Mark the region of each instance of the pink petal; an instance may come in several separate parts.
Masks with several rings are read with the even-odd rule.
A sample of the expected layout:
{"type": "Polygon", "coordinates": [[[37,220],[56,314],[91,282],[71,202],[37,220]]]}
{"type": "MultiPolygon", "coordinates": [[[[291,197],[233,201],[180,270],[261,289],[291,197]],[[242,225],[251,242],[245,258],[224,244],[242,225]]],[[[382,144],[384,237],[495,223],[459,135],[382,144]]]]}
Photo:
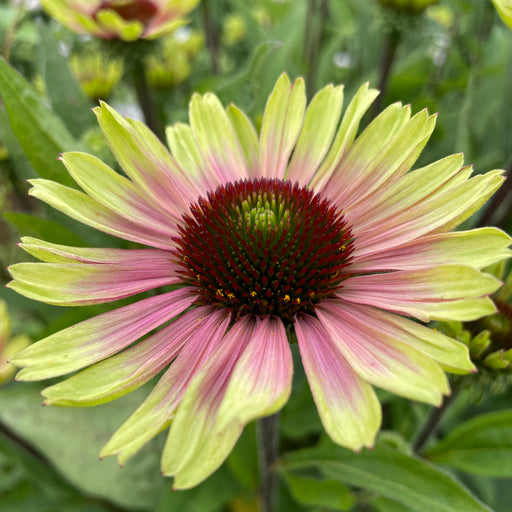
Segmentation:
{"type": "Polygon", "coordinates": [[[230,322],[230,316],[226,316],[224,311],[212,308],[203,308],[204,313],[199,322],[194,320],[195,328],[177,358],[165,373],[143,403],[116,433],[102,450],[102,456],[118,454],[121,465],[144,444],[158,433],[168,423],[187,388],[191,380],[206,362],[222,340],[230,322]]]}
{"type": "Polygon", "coordinates": [[[83,406],[100,404],[119,397],[139,387],[156,375],[176,357],[185,345],[190,336],[209,312],[206,308],[196,308],[188,311],[180,317],[154,334],[118,354],[111,357],[59,383],[44,390],[43,394],[47,399],[46,403],[61,405],[83,406]]]}
{"type": "Polygon", "coordinates": [[[30,346],[17,357],[17,366],[26,367],[18,375],[19,380],[34,380],[59,376],[83,368],[113,355],[156,328],[183,312],[197,298],[192,288],[183,288],[145,299],[86,320],[54,334],[30,346]]]}
{"type": "Polygon", "coordinates": [[[293,363],[285,328],[281,320],[267,315],[259,324],[254,332],[248,345],[235,367],[218,413],[219,421],[218,429],[221,430],[233,421],[243,425],[259,417],[273,414],[285,404],[290,395],[293,370],[293,363]]]}
{"type": "Polygon", "coordinates": [[[405,397],[439,405],[443,394],[450,393],[445,374],[435,362],[418,351],[382,333],[372,325],[368,318],[345,302],[332,300],[323,302],[316,310],[318,318],[334,343],[355,371],[364,379],[373,384],[405,397]]]}
{"type": "Polygon", "coordinates": [[[355,373],[347,361],[331,340],[320,321],[310,315],[301,315],[295,318],[294,324],[303,364],[318,411],[325,429],[334,441],[353,450],[358,450],[364,446],[372,446],[381,421],[380,405],[372,387],[355,373]]]}

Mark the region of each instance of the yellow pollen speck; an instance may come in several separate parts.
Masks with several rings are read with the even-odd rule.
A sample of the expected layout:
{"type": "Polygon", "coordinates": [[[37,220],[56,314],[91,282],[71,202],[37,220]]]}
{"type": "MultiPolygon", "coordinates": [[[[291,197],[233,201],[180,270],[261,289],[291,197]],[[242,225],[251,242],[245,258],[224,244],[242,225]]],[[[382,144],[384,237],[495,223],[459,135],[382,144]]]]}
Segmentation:
{"type": "Polygon", "coordinates": [[[289,295],[287,294],[286,294],[283,299],[285,302],[289,302],[291,299],[289,295]]]}
{"type": "Polygon", "coordinates": [[[294,301],[298,304],[302,303],[301,302],[301,299],[297,297],[294,301]]]}
{"type": "Polygon", "coordinates": [[[257,292],[253,291],[251,291],[250,294],[251,297],[255,297],[257,296],[257,292]]]}
{"type": "Polygon", "coordinates": [[[216,292],[216,294],[222,297],[223,296],[224,296],[223,290],[221,289],[217,289],[216,292]]]}
{"type": "Polygon", "coordinates": [[[233,300],[235,297],[236,296],[232,293],[228,293],[227,296],[229,299],[233,300]]]}

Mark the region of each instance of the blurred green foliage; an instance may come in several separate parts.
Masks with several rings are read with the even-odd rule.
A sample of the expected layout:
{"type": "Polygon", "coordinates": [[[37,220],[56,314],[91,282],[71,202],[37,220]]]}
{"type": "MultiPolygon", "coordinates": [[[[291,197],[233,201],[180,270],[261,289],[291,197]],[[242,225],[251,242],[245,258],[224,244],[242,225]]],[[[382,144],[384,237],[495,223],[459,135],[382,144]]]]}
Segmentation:
{"type": "MultiPolygon", "coordinates": [[[[498,17],[490,0],[442,0],[418,14],[391,11],[374,0],[205,0],[191,16],[191,26],[179,30],[171,53],[179,51],[179,68],[153,92],[162,125],[186,120],[188,100],[193,92],[214,91],[224,103],[234,102],[251,116],[257,127],[269,92],[277,77],[285,70],[291,77],[305,76],[310,96],[328,82],[344,83],[349,98],[364,81],[378,86],[386,59],[385,50],[393,41],[389,75],[381,106],[397,101],[411,104],[414,112],[424,108],[439,113],[437,128],[417,165],[457,152],[464,152],[466,162],[474,165],[476,172],[512,166],[512,33],[498,17]]],[[[510,511],[511,490],[505,478],[512,478],[512,400],[509,393],[480,398],[476,405],[468,387],[461,390],[422,457],[412,454],[411,443],[429,415],[429,407],[383,393],[384,426],[377,449],[355,454],[320,440],[322,429],[304,375],[297,360],[293,396],[282,412],[282,447],[280,503],[279,512],[348,510],[386,512],[510,511]]],[[[143,390],[95,409],[40,408],[40,385],[10,384],[0,389],[0,512],[102,512],[115,511],[256,512],[258,467],[254,425],[248,426],[224,467],[196,489],[175,493],[158,469],[161,435],[120,471],[114,460],[98,461],[100,447],[143,398],[143,390]]],[[[97,41],[72,34],[42,13],[36,2],[0,2],[0,166],[0,276],[4,284],[10,279],[5,267],[24,258],[16,245],[19,235],[28,235],[63,244],[119,246],[119,241],[70,220],[27,196],[27,178],[50,178],[74,186],[57,156],[64,151],[83,149],[117,165],[97,130],[92,109],[94,102],[86,98],[69,66],[70,56],[106,51],[97,41]]],[[[32,302],[1,288],[0,297],[8,302],[13,334],[27,334],[35,340],[99,312],[93,308],[60,308],[32,302]]],[[[142,117],[127,71],[107,100],[124,114],[142,117]]],[[[512,232],[510,193],[485,219],[512,232]]],[[[160,66],[171,74],[175,61],[160,66]]],[[[170,53],[157,48],[156,55],[163,59],[170,53]]],[[[478,216],[467,223],[472,227],[479,222],[478,216]]]]}

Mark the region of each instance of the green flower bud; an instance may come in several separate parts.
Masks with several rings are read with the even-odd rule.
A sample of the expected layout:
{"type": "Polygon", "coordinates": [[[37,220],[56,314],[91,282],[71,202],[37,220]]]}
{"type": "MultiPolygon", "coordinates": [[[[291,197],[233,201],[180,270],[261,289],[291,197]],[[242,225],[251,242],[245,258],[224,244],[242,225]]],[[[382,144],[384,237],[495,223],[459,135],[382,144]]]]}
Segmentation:
{"type": "Polygon", "coordinates": [[[486,356],[482,363],[485,366],[491,369],[496,370],[503,370],[509,368],[511,364],[510,361],[505,358],[505,350],[501,349],[486,356]]]}
{"type": "Polygon", "coordinates": [[[474,361],[479,359],[482,355],[489,347],[491,343],[489,330],[484,330],[479,333],[470,340],[469,345],[471,359],[474,361]]]}
{"type": "Polygon", "coordinates": [[[83,91],[87,96],[93,100],[105,99],[111,92],[120,80],[123,73],[123,62],[119,59],[107,59],[100,53],[85,55],[75,55],[71,57],[70,63],[72,71],[83,91]]]}
{"type": "Polygon", "coordinates": [[[246,26],[244,18],[242,16],[235,14],[229,14],[224,18],[222,26],[222,40],[224,44],[228,46],[232,46],[240,42],[245,38],[246,34],[246,26]]]}

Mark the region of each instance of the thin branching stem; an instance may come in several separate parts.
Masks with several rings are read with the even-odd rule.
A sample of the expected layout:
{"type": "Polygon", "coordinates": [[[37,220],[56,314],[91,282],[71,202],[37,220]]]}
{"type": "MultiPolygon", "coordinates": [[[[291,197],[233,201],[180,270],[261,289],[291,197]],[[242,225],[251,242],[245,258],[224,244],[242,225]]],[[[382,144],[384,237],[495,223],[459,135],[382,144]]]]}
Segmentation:
{"type": "Polygon", "coordinates": [[[412,444],[413,451],[418,454],[422,451],[431,437],[437,430],[445,414],[459,395],[461,390],[461,386],[453,386],[451,395],[445,397],[441,406],[432,408],[426,421],[412,444]]]}
{"type": "Polygon", "coordinates": [[[165,137],[163,127],[148,83],[146,73],[143,64],[140,62],[134,63],[132,72],[133,74],[133,81],[138,103],[143,113],[145,121],[151,130],[158,136],[160,140],[164,141],[165,137]]]}

